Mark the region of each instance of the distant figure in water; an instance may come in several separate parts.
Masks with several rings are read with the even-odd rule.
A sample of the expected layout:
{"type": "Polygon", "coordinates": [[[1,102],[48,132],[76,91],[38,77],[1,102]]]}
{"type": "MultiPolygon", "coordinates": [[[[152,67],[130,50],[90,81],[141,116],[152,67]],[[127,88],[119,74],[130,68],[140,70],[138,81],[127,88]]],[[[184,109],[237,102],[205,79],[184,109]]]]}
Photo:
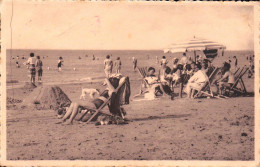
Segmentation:
{"type": "Polygon", "coordinates": [[[92,60],[95,60],[95,55],[93,55],[92,60]]]}
{"type": "Polygon", "coordinates": [[[17,60],[16,62],[16,67],[19,68],[20,68],[19,62],[17,60]]]}
{"type": "Polygon", "coordinates": [[[86,57],[88,57],[87,53],[85,56],[86,57]]]}
{"type": "Polygon", "coordinates": [[[132,57],[133,61],[133,68],[134,72],[137,66],[137,59],[134,57],[132,57]]]}
{"type": "Polygon", "coordinates": [[[78,59],[81,59],[80,55],[78,59]]]}
{"type": "Polygon", "coordinates": [[[120,57],[119,57],[115,60],[114,64],[116,71],[116,73],[120,73],[122,63],[121,62],[120,57]]]}
{"type": "Polygon", "coordinates": [[[107,79],[108,77],[109,79],[109,77],[112,72],[113,66],[113,62],[110,58],[110,55],[107,55],[105,60],[104,61],[104,71],[107,79]]]}
{"type": "Polygon", "coordinates": [[[61,65],[62,67],[63,63],[63,58],[61,57],[59,57],[58,63],[57,67],[58,65],[58,72],[62,71],[61,65]]]}

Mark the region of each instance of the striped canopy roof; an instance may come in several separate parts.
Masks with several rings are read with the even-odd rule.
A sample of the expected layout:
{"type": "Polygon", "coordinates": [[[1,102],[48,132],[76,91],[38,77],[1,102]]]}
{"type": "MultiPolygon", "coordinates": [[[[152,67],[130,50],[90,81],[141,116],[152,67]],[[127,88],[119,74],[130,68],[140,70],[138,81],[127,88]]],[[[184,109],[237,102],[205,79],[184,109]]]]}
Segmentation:
{"type": "Polygon", "coordinates": [[[174,53],[190,51],[196,51],[200,50],[201,51],[205,50],[218,49],[225,49],[227,48],[223,45],[219,43],[204,39],[200,39],[194,38],[194,39],[181,43],[177,44],[173,44],[168,48],[164,49],[164,53],[168,53],[169,52],[174,53]]]}

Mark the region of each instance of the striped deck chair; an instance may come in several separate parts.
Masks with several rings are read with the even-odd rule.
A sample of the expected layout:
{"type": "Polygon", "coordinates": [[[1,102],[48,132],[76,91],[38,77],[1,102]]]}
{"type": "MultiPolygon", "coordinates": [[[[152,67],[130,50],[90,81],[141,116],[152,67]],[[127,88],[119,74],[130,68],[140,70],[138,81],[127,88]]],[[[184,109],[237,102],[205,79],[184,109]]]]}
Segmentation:
{"type": "Polygon", "coordinates": [[[148,68],[146,67],[137,67],[139,73],[142,78],[140,89],[139,93],[138,94],[133,97],[135,97],[139,96],[147,92],[148,91],[144,89],[147,88],[150,86],[145,79],[146,75],[147,77],[148,72],[148,68]]]}
{"type": "MultiPolygon", "coordinates": [[[[215,78],[218,73],[219,75],[220,69],[221,68],[214,68],[214,70],[213,70],[208,78],[208,80],[199,91],[198,89],[194,96],[194,98],[201,97],[203,95],[205,95],[209,97],[213,97],[220,98],[220,96],[216,96],[215,97],[211,89],[211,85],[215,82],[215,78]]],[[[221,97],[225,97],[223,96],[221,96],[221,97]]]]}
{"type": "MultiPolygon", "coordinates": [[[[99,113],[103,113],[104,115],[104,113],[100,111],[107,105],[108,105],[111,100],[112,96],[111,94],[98,109],[87,109],[95,112],[94,113],[91,117],[90,117],[86,123],[88,123],[99,113]]],[[[119,90],[125,83],[127,77],[124,77],[120,79],[118,87],[115,89],[115,93],[117,94],[119,90]]],[[[123,113],[121,113],[121,114],[123,118],[123,113]]],[[[106,115],[108,115],[107,113],[106,115]]]]}
{"type": "Polygon", "coordinates": [[[241,70],[240,68],[234,73],[235,79],[235,83],[230,87],[225,87],[224,90],[225,88],[225,93],[230,96],[231,94],[240,95],[245,95],[247,92],[244,82],[242,78],[244,75],[249,69],[248,67],[243,67],[241,70]],[[238,83],[241,86],[239,87],[238,88],[238,83]]]}

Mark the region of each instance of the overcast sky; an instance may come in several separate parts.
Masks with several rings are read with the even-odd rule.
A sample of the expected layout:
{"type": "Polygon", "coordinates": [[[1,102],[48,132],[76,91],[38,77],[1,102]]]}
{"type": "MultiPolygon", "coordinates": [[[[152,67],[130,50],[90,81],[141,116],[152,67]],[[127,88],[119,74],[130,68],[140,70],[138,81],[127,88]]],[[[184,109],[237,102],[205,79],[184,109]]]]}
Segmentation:
{"type": "MultiPolygon", "coordinates": [[[[253,10],[253,6],[239,6],[223,5],[223,3],[217,3],[217,5],[180,5],[180,3],[166,3],[166,5],[150,3],[140,3],[142,4],[117,2],[115,3],[89,3],[83,2],[79,3],[67,2],[53,2],[49,3],[35,2],[21,2],[14,0],[12,25],[13,29],[13,48],[28,49],[162,49],[168,46],[172,43],[193,38],[193,36],[209,39],[226,45],[228,50],[252,50],[254,38],[253,30],[254,26],[253,10]]],[[[4,28],[7,26],[5,33],[7,41],[7,48],[10,48],[10,31],[9,27],[11,16],[11,3],[4,1],[3,16],[5,20],[4,28]]]]}

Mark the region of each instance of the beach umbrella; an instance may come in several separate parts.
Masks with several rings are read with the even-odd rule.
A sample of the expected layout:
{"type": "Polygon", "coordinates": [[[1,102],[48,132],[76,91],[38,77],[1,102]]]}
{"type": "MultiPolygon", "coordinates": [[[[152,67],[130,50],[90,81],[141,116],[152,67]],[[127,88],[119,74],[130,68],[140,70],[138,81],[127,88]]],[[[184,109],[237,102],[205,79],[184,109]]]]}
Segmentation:
{"type": "Polygon", "coordinates": [[[173,53],[193,52],[196,58],[196,51],[203,51],[203,52],[208,59],[214,59],[218,54],[218,50],[222,50],[222,51],[227,48],[226,47],[220,43],[205,39],[196,38],[194,37],[193,39],[186,41],[172,44],[169,48],[165,49],[164,49],[164,53],[168,53],[166,51],[173,53]]]}

